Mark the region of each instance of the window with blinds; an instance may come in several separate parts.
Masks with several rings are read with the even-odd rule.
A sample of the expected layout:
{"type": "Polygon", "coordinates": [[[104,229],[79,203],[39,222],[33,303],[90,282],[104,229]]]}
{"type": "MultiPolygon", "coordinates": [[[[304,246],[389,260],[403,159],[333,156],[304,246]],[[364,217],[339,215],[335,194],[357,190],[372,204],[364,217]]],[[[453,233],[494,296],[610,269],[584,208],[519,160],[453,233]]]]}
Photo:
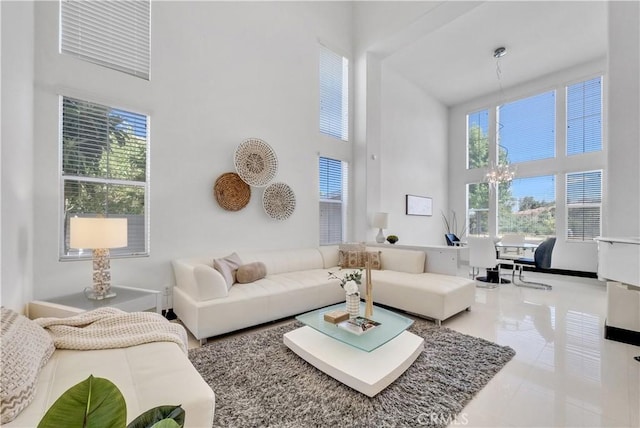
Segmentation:
{"type": "Polygon", "coordinates": [[[489,233],[489,187],[488,183],[472,183],[467,185],[467,208],[468,236],[487,236],[489,233]]]}
{"type": "Polygon", "coordinates": [[[596,78],[571,85],[566,88],[567,94],[567,141],[566,148],[568,156],[602,150],[602,77],[596,78]]]}
{"type": "Polygon", "coordinates": [[[150,0],[110,1],[60,0],[60,52],[71,55],[90,62],[149,80],[150,49],[150,0]]]}
{"type": "Polygon", "coordinates": [[[111,249],[112,256],[148,255],[147,225],[148,221],[146,205],[148,189],[148,116],[68,97],[62,97],[61,120],[61,153],[62,217],[64,222],[61,240],[61,257],[91,256],[91,250],[69,248],[69,223],[71,217],[115,217],[128,219],[128,247],[111,249]]]}
{"type": "Polygon", "coordinates": [[[575,241],[589,241],[601,234],[601,214],[602,192],[602,170],[595,171],[571,173],[566,175],[566,195],[567,217],[567,239],[575,241]]]}
{"type": "Polygon", "coordinates": [[[555,235],[555,218],[556,204],[555,191],[556,179],[555,175],[547,175],[516,179],[509,183],[500,183],[498,189],[498,235],[514,233],[522,234],[527,237],[542,238],[555,235]]]}
{"type": "Polygon", "coordinates": [[[319,227],[320,245],[329,245],[338,244],[344,242],[346,234],[348,191],[348,164],[342,161],[323,157],[319,157],[319,215],[320,223],[319,227]]]}
{"type": "Polygon", "coordinates": [[[502,105],[498,109],[498,144],[507,150],[507,160],[511,163],[518,163],[551,158],[555,158],[555,143],[556,139],[555,124],[555,104],[556,100],[555,91],[551,91],[502,105]]]}
{"type": "Polygon", "coordinates": [[[484,110],[467,115],[467,168],[472,169],[486,167],[489,165],[489,143],[488,134],[489,110],[484,110]]]}
{"type": "Polygon", "coordinates": [[[321,133],[346,141],[349,139],[349,63],[348,59],[332,51],[324,46],[320,45],[319,72],[320,108],[319,127],[321,133]]]}

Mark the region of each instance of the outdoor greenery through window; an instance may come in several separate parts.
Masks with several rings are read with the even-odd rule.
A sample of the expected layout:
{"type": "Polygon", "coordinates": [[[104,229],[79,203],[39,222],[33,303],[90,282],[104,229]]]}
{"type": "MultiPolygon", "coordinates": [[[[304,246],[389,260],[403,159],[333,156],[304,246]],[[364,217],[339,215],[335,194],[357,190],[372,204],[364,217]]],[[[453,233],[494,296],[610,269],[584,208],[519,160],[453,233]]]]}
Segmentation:
{"type": "Polygon", "coordinates": [[[596,157],[573,159],[573,155],[603,151],[602,118],[603,77],[599,76],[570,85],[560,85],[556,89],[494,107],[496,118],[496,135],[490,135],[488,124],[490,109],[467,114],[467,169],[488,168],[493,149],[499,164],[516,164],[536,161],[536,169],[540,169],[540,176],[516,178],[510,182],[499,182],[495,187],[495,198],[490,198],[494,188],[487,183],[467,183],[467,221],[469,235],[487,235],[522,234],[532,240],[541,240],[546,237],[566,234],[568,241],[590,241],[601,232],[602,169],[602,160],[596,157]],[[559,141],[556,129],[556,112],[566,113],[566,154],[556,151],[564,142],[559,141]],[[556,230],[556,206],[566,215],[566,231],[556,230]],[[566,180],[566,200],[556,201],[557,179],[566,180]],[[559,105],[556,92],[566,88],[566,105],[559,105]],[[490,230],[493,215],[497,216],[497,231],[490,230]],[[592,164],[595,171],[583,172],[586,163],[592,164]],[[564,158],[560,165],[556,157],[564,158]],[[557,166],[562,165],[562,172],[557,166]]]}
{"type": "Polygon", "coordinates": [[[138,255],[147,253],[146,197],[148,190],[147,170],[148,134],[148,117],[143,115],[77,99],[62,97],[61,143],[62,159],[61,179],[63,188],[62,213],[64,223],[61,248],[63,256],[91,256],[91,252],[69,248],[69,219],[74,216],[87,217],[109,217],[128,218],[128,247],[111,250],[112,255],[138,255]]]}
{"type": "Polygon", "coordinates": [[[468,209],[467,215],[468,219],[468,235],[473,236],[485,236],[489,234],[489,183],[472,183],[467,185],[468,209]]]}
{"type": "Polygon", "coordinates": [[[320,94],[320,113],[319,122],[320,132],[347,142],[349,138],[349,65],[348,59],[321,45],[320,50],[319,84],[320,94]]]}
{"type": "Polygon", "coordinates": [[[537,238],[541,239],[551,236],[555,236],[555,218],[556,214],[555,187],[555,175],[516,179],[509,183],[502,183],[498,185],[498,234],[521,234],[528,238],[537,238]]]}
{"type": "Polygon", "coordinates": [[[488,132],[489,112],[487,109],[467,115],[467,169],[473,169],[489,166],[489,145],[488,132]]]}
{"type": "Polygon", "coordinates": [[[585,172],[571,173],[566,175],[567,232],[567,239],[571,240],[584,241],[591,240],[601,234],[601,213],[602,191],[602,171],[585,172]]]}
{"type": "Polygon", "coordinates": [[[319,157],[319,233],[320,237],[319,241],[320,245],[329,245],[343,243],[346,237],[346,224],[348,200],[348,164],[342,161],[323,157],[319,157]]]}

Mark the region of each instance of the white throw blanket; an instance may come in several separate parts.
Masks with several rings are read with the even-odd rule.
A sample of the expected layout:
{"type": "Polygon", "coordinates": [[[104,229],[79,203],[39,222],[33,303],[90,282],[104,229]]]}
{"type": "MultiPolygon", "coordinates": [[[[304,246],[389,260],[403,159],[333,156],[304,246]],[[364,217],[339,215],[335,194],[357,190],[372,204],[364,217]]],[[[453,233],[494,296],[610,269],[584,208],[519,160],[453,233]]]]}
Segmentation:
{"type": "Polygon", "coordinates": [[[59,349],[88,350],[122,348],[153,342],[166,341],[177,343],[186,355],[187,351],[187,335],[183,326],[170,322],[159,314],[151,312],[136,312],[128,313],[115,308],[105,307],[82,313],[78,315],[65,318],[40,318],[33,321],[48,330],[54,341],[55,347],[59,349]]]}

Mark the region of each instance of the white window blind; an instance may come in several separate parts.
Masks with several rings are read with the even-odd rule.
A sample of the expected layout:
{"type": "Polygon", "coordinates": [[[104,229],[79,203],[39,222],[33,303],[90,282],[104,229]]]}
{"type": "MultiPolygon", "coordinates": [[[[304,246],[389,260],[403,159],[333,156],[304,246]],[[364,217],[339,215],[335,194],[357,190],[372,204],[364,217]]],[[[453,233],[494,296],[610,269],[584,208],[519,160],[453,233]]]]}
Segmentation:
{"type": "Polygon", "coordinates": [[[574,155],[602,150],[602,78],[598,77],[590,80],[581,82],[567,87],[567,155],[574,155]]]}
{"type": "Polygon", "coordinates": [[[488,183],[472,183],[467,185],[468,211],[467,210],[468,231],[468,235],[473,236],[486,236],[489,232],[489,187],[488,183]]]}
{"type": "Polygon", "coordinates": [[[486,167],[489,165],[489,145],[488,132],[489,110],[483,110],[478,112],[472,113],[467,115],[467,168],[472,169],[486,167]]]}
{"type": "Polygon", "coordinates": [[[547,175],[512,180],[510,183],[500,183],[498,190],[498,231],[500,235],[512,233],[523,234],[528,237],[542,238],[555,235],[555,214],[556,208],[555,189],[556,179],[555,175],[547,175]]]}
{"type": "Polygon", "coordinates": [[[601,213],[602,191],[602,170],[595,171],[572,173],[567,174],[566,179],[567,215],[567,238],[570,240],[585,241],[589,241],[601,234],[601,213]]]}
{"type": "Polygon", "coordinates": [[[325,134],[348,142],[349,134],[349,115],[348,110],[349,102],[349,65],[348,59],[321,45],[320,50],[319,84],[320,88],[320,114],[319,123],[320,131],[325,134]]]}
{"type": "Polygon", "coordinates": [[[348,164],[342,161],[323,157],[319,157],[319,191],[320,245],[327,245],[338,244],[345,241],[346,234],[346,226],[348,195],[348,164]]]}
{"type": "Polygon", "coordinates": [[[62,97],[61,138],[62,168],[61,173],[62,189],[62,216],[64,223],[61,240],[62,257],[91,256],[91,251],[69,248],[69,221],[71,217],[115,217],[128,219],[128,247],[110,250],[113,255],[138,255],[148,253],[146,196],[148,191],[147,169],[148,135],[148,116],[68,97],[62,97]]]}
{"type": "Polygon", "coordinates": [[[517,163],[551,158],[555,158],[555,141],[556,137],[555,126],[555,90],[509,103],[498,108],[498,143],[508,150],[507,160],[511,163],[517,163]]]}
{"type": "Polygon", "coordinates": [[[72,55],[87,61],[133,75],[145,79],[149,80],[150,32],[150,0],[104,1],[70,0],[60,0],[60,52],[72,55]]]}

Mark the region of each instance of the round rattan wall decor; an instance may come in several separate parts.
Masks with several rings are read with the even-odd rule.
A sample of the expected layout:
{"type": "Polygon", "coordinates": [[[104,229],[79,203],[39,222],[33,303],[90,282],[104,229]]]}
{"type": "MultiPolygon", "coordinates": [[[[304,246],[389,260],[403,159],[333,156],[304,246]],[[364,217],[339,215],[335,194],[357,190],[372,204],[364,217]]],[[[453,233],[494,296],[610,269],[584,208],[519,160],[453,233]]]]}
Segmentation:
{"type": "Polygon", "coordinates": [[[264,190],[263,197],[263,207],[266,213],[271,217],[278,220],[285,220],[292,214],[295,209],[296,202],[295,195],[291,188],[286,183],[278,182],[270,185],[264,190]]]}
{"type": "Polygon", "coordinates": [[[226,210],[233,211],[239,211],[247,205],[251,196],[251,191],[250,186],[241,179],[239,175],[233,172],[228,172],[219,176],[214,185],[214,195],[219,205],[226,210]]]}
{"type": "Polygon", "coordinates": [[[235,168],[239,176],[249,185],[259,187],[264,187],[275,177],[278,167],[278,161],[275,152],[265,141],[254,138],[246,140],[237,147],[234,158],[235,168]]]}

